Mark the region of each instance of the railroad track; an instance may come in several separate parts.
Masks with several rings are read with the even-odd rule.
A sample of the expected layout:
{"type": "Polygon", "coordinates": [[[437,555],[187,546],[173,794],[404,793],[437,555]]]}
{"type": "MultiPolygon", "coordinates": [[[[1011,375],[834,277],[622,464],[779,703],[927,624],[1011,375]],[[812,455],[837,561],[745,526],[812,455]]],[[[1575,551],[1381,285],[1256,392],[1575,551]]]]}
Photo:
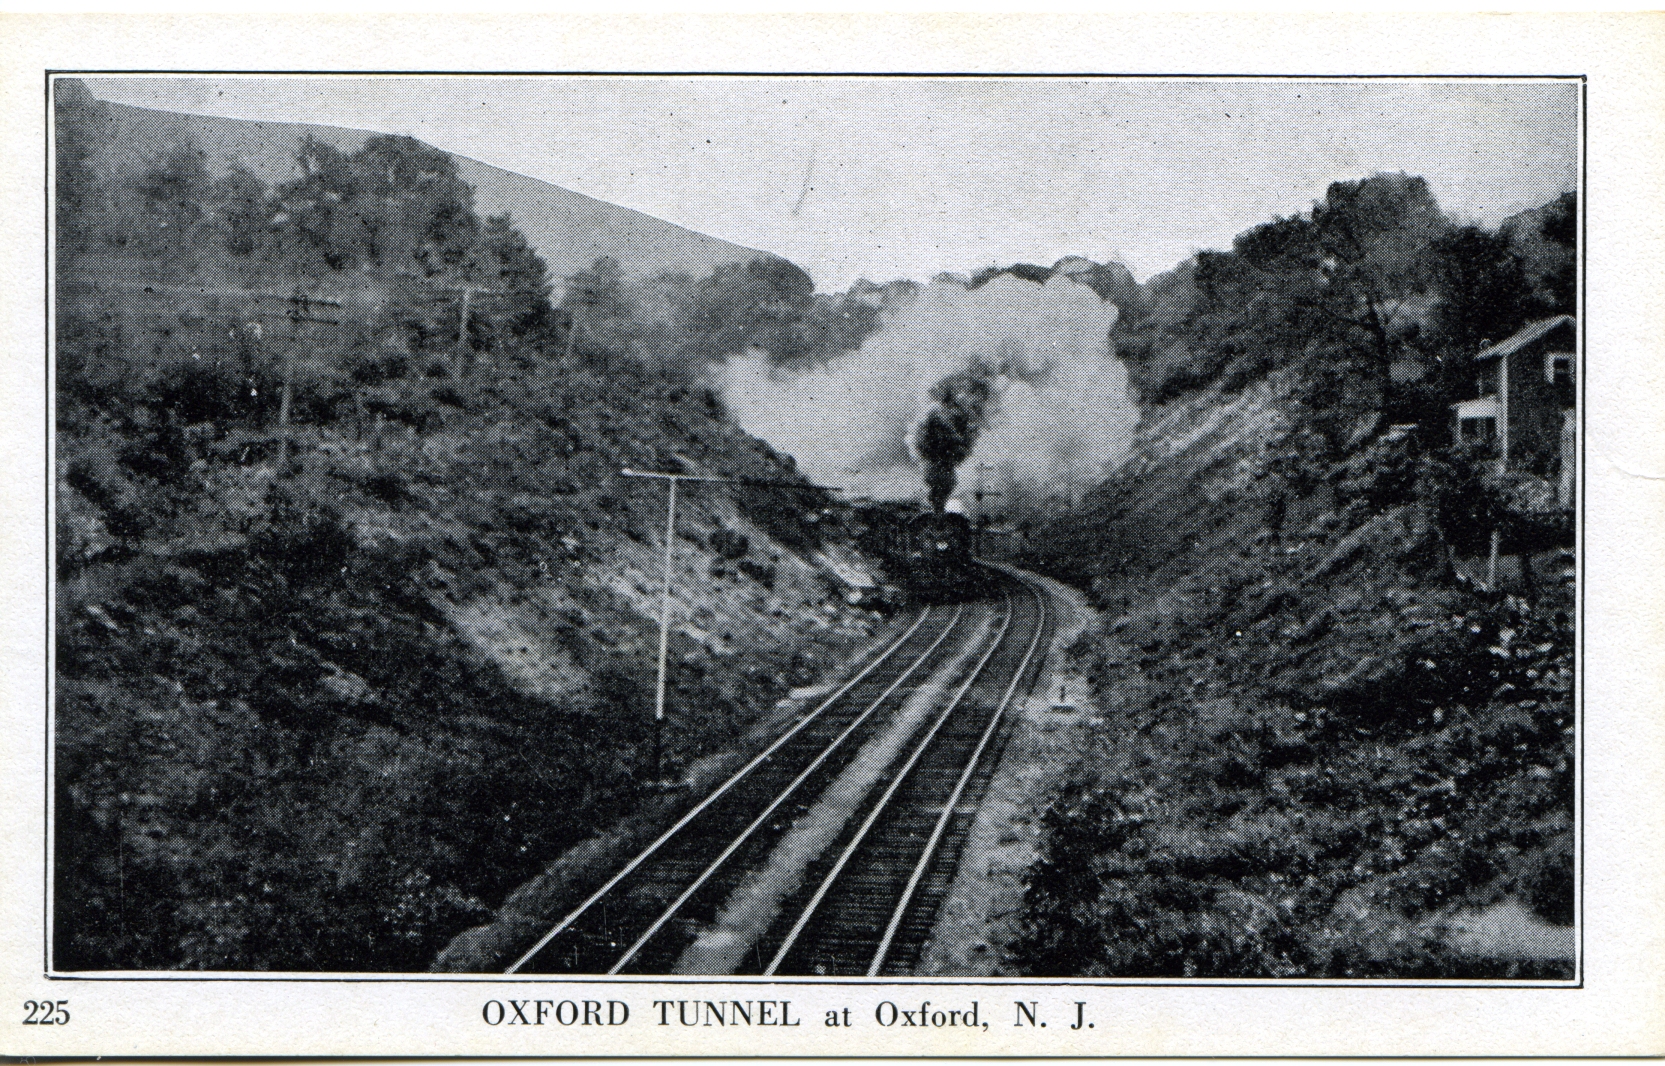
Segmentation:
{"type": "Polygon", "coordinates": [[[1044,595],[1013,575],[991,570],[1000,588],[1000,599],[924,610],[911,628],[799,722],[709,794],[553,927],[506,971],[512,973],[652,974],[722,972],[777,974],[907,973],[930,930],[1004,736],[1007,708],[1033,684],[1051,626],[1044,595]],[[825,823],[829,796],[855,795],[791,877],[778,873],[781,851],[791,853],[805,824],[825,823]],[[750,925],[749,936],[727,933],[737,910],[750,925]],[[872,787],[851,787],[864,773],[872,787]],[[702,958],[694,947],[718,944],[702,958]]]}

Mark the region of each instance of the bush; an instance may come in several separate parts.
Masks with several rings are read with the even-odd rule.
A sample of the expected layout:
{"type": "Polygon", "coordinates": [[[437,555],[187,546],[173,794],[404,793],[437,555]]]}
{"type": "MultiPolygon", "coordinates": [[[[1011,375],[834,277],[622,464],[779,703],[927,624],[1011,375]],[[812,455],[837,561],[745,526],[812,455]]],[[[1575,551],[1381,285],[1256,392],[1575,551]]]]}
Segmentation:
{"type": "Polygon", "coordinates": [[[1433,451],[1422,460],[1418,473],[1417,492],[1433,513],[1447,543],[1460,552],[1469,553],[1485,550],[1493,530],[1501,528],[1507,513],[1506,501],[1485,469],[1490,453],[1481,445],[1462,447],[1452,445],[1433,451]]]}
{"type": "Polygon", "coordinates": [[[738,563],[738,569],[764,587],[773,590],[777,577],[777,571],[775,565],[755,561],[750,559],[744,559],[738,563]]]}
{"type": "Polygon", "coordinates": [[[361,484],[363,491],[373,498],[390,505],[396,506],[410,499],[406,477],[395,471],[378,471],[365,478],[361,484]]]}
{"type": "Polygon", "coordinates": [[[749,539],[743,534],[720,526],[710,535],[710,548],[725,560],[740,560],[749,552],[749,539]]]}
{"type": "Polygon", "coordinates": [[[1420,462],[1414,436],[1407,435],[1396,440],[1379,439],[1370,446],[1355,453],[1333,468],[1328,478],[1335,484],[1338,507],[1353,501],[1362,502],[1371,511],[1377,512],[1414,501],[1425,468],[1420,462]]]}
{"type": "Polygon", "coordinates": [[[348,372],[351,379],[356,383],[370,386],[379,385],[387,381],[403,379],[409,372],[409,357],[406,353],[397,351],[377,354],[360,353],[349,363],[348,372]]]}
{"type": "Polygon", "coordinates": [[[283,575],[291,585],[302,586],[334,577],[344,569],[355,548],[355,540],[349,527],[344,524],[333,505],[309,500],[304,496],[280,491],[273,494],[265,526],[250,537],[251,554],[272,570],[283,575]]]}
{"type": "Polygon", "coordinates": [[[231,367],[220,362],[194,357],[177,362],[162,372],[150,388],[156,404],[173,419],[185,424],[228,420],[245,416],[248,412],[248,388],[242,376],[231,367]]]}

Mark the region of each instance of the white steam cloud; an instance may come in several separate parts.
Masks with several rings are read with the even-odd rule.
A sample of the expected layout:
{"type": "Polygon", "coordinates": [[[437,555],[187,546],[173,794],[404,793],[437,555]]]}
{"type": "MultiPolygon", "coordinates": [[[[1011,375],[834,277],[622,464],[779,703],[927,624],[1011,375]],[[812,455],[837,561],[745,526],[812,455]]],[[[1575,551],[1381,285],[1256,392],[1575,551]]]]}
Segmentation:
{"type": "Polygon", "coordinates": [[[773,368],[766,353],[754,350],[728,357],[713,372],[730,410],[748,431],[795,458],[801,470],[818,482],[846,487],[852,494],[887,499],[923,498],[925,489],[921,464],[911,445],[914,431],[934,406],[931,388],[953,374],[988,376],[993,387],[973,451],[960,468],[959,497],[970,492],[973,469],[984,464],[983,487],[1004,492],[1003,509],[1097,481],[1125,456],[1139,416],[1127,393],[1127,370],[1114,354],[1108,333],[1119,311],[1087,287],[1059,275],[1044,286],[1004,274],[974,291],[947,279],[929,284],[907,303],[888,309],[882,326],[860,349],[806,370],[773,368]]]}

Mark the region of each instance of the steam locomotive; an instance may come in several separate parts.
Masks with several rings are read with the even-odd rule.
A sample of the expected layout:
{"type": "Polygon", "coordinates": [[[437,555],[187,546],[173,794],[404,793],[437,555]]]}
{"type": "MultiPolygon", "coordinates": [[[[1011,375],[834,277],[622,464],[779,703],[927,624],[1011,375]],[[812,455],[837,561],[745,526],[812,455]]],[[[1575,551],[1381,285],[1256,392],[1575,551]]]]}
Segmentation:
{"type": "Polygon", "coordinates": [[[974,592],[982,569],[973,560],[973,533],[971,524],[964,513],[956,511],[922,513],[908,522],[903,563],[909,589],[916,597],[929,602],[941,602],[962,599],[974,592]]]}
{"type": "Polygon", "coordinates": [[[916,505],[892,501],[868,501],[857,507],[857,542],[865,550],[884,559],[892,581],[904,587],[912,598],[926,602],[949,602],[975,595],[983,571],[973,559],[974,537],[971,523],[952,500],[946,511],[920,513],[916,505]]]}

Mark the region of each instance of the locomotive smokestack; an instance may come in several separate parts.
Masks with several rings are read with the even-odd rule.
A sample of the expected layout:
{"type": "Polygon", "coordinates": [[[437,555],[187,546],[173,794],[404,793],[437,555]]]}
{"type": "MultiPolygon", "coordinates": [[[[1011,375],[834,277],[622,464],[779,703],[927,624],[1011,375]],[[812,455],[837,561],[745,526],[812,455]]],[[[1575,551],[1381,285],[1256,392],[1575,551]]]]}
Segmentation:
{"type": "Polygon", "coordinates": [[[957,467],[972,454],[985,419],[997,369],[983,360],[975,358],[966,369],[945,377],[931,389],[930,396],[935,404],[923,417],[912,435],[913,450],[921,462],[930,505],[934,511],[941,512],[957,484],[957,467]]]}

